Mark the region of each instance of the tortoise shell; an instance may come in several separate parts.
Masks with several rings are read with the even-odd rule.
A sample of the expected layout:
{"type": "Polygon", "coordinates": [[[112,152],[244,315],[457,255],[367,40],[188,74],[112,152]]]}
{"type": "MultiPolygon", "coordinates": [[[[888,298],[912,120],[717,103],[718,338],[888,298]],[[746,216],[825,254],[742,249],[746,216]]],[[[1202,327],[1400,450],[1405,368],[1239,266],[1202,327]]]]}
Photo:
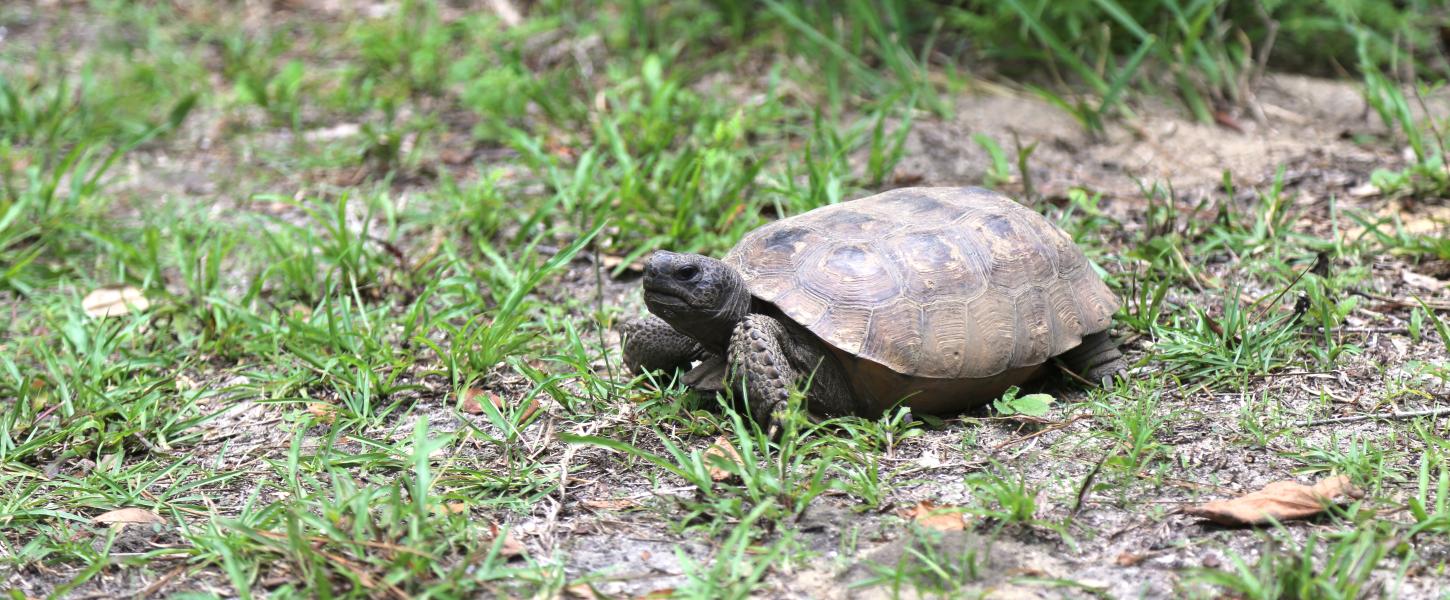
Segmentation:
{"type": "Polygon", "coordinates": [[[910,378],[987,382],[986,394],[1019,382],[1051,357],[1076,347],[1084,336],[1108,329],[1119,302],[1068,234],[1041,215],[1000,194],[979,188],[904,188],[814,210],[768,224],[751,232],[723,259],[740,272],[752,294],[832,346],[843,360],[863,359],[888,368],[892,373],[876,373],[873,388],[888,389],[910,378]]]}

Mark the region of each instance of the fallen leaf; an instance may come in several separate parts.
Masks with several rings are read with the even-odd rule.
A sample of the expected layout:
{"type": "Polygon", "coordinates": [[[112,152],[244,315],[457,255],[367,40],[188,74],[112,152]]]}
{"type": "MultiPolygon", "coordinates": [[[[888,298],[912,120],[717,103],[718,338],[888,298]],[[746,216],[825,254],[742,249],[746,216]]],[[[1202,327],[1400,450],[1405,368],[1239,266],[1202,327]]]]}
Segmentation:
{"type": "Polygon", "coordinates": [[[705,454],[706,461],[709,466],[709,475],[713,481],[725,481],[734,475],[729,471],[710,463],[709,457],[714,456],[739,466],[743,461],[738,453],[725,437],[719,436],[705,454]]]}
{"type": "Polygon", "coordinates": [[[493,11],[506,28],[511,28],[516,27],[523,22],[523,17],[519,11],[512,3],[507,0],[489,0],[488,4],[493,11]]]}
{"type": "Polygon", "coordinates": [[[604,598],[606,597],[595,591],[593,587],[586,583],[581,583],[565,587],[563,591],[564,598],[574,599],[591,600],[604,598]]]}
{"type": "MultiPolygon", "coordinates": [[[[514,534],[512,527],[503,533],[504,537],[499,550],[499,554],[504,557],[511,558],[523,555],[526,549],[524,545],[514,534]]],[[[490,529],[493,539],[489,541],[490,547],[500,534],[500,526],[496,523],[490,523],[490,529]]]]}
{"type": "Polygon", "coordinates": [[[589,508],[607,510],[622,510],[638,506],[634,501],[627,499],[603,499],[601,500],[585,500],[580,503],[589,508]]]}
{"type": "Polygon", "coordinates": [[[150,511],[141,508],[129,507],[109,511],[93,518],[93,522],[100,524],[134,524],[165,523],[165,519],[150,511]]]}
{"type": "Polygon", "coordinates": [[[1139,554],[1131,552],[1125,551],[1117,556],[1115,562],[1118,566],[1127,567],[1135,566],[1150,558],[1157,556],[1156,553],[1139,554]]]}
{"type": "Polygon", "coordinates": [[[923,500],[914,506],[899,512],[900,516],[911,519],[920,525],[927,528],[942,531],[960,531],[965,529],[965,522],[960,512],[955,511],[953,506],[939,506],[929,500],[923,500]]]}
{"type": "Polygon", "coordinates": [[[1447,285],[1446,282],[1433,277],[1417,273],[1407,270],[1402,270],[1401,275],[1404,282],[1410,286],[1429,291],[1437,291],[1442,289],[1447,285]]]}
{"type": "MultiPolygon", "coordinates": [[[[504,399],[494,392],[468,388],[462,395],[459,408],[466,413],[477,415],[485,412],[482,402],[485,397],[501,414],[507,407],[504,399]]],[[[538,409],[538,402],[531,398],[520,419],[520,423],[528,421],[538,409]]]]}
{"type": "Polygon", "coordinates": [[[1244,127],[1231,115],[1222,111],[1214,111],[1212,114],[1214,121],[1220,125],[1241,134],[1245,133],[1244,127]]]}
{"type": "Polygon", "coordinates": [[[524,410],[524,412],[520,419],[520,422],[527,422],[538,411],[538,404],[536,400],[530,399],[528,406],[524,410]]]}
{"type": "Polygon", "coordinates": [[[318,422],[325,423],[334,423],[338,410],[336,406],[323,402],[313,402],[308,404],[308,412],[314,416],[318,422]]]}
{"type": "Polygon", "coordinates": [[[643,264],[637,261],[632,261],[626,264],[625,261],[623,257],[612,255],[601,255],[599,259],[601,265],[607,270],[612,272],[621,265],[625,263],[625,270],[636,273],[642,273],[644,269],[643,264]]]}
{"type": "Polygon", "coordinates": [[[673,588],[662,588],[649,592],[642,596],[637,597],[637,600],[665,600],[674,597],[676,590],[673,588]]]}
{"type": "MultiPolygon", "coordinates": [[[[478,389],[470,388],[463,392],[461,401],[459,407],[463,412],[476,415],[484,413],[484,409],[481,403],[480,398],[485,396],[486,393],[478,389]]],[[[494,401],[495,406],[501,405],[501,401],[494,401]]]]}
{"type": "Polygon", "coordinates": [[[1324,479],[1312,486],[1308,486],[1292,481],[1280,481],[1269,484],[1260,490],[1234,499],[1218,500],[1185,508],[1184,513],[1201,517],[1222,525],[1252,525],[1268,523],[1271,519],[1281,521],[1311,517],[1323,511],[1327,503],[1339,502],[1347,498],[1359,498],[1364,495],[1350,483],[1348,477],[1341,475],[1324,479]]]}
{"type": "Polygon", "coordinates": [[[352,137],[358,135],[362,131],[361,126],[355,123],[343,123],[331,127],[320,129],[314,129],[304,133],[304,138],[312,142],[324,142],[337,140],[352,137]]]}
{"type": "Polygon", "coordinates": [[[142,291],[134,286],[124,285],[112,285],[99,288],[86,295],[82,302],[82,307],[85,313],[90,316],[103,318],[124,315],[134,311],[142,311],[150,307],[149,302],[142,291]]]}
{"type": "Polygon", "coordinates": [[[175,384],[179,392],[180,391],[192,391],[200,388],[200,384],[190,377],[184,374],[178,374],[175,379],[175,384]]]}
{"type": "Polygon", "coordinates": [[[441,514],[460,514],[467,513],[469,509],[468,504],[461,502],[451,502],[435,506],[435,510],[441,514]]]}
{"type": "Polygon", "coordinates": [[[1362,184],[1349,189],[1347,192],[1349,196],[1356,198],[1364,198],[1381,195],[1381,191],[1378,187],[1371,183],[1366,182],[1362,184]]]}

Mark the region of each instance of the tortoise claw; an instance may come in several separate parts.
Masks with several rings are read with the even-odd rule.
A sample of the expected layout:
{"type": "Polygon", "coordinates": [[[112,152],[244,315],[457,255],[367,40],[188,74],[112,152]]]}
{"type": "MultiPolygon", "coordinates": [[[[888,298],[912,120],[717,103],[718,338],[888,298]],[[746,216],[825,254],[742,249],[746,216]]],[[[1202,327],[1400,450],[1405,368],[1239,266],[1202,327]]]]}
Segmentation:
{"type": "Polygon", "coordinates": [[[781,434],[784,430],[784,423],[788,416],[788,405],[784,402],[775,402],[763,416],[766,426],[766,434],[768,439],[775,440],[779,440],[781,434]]]}

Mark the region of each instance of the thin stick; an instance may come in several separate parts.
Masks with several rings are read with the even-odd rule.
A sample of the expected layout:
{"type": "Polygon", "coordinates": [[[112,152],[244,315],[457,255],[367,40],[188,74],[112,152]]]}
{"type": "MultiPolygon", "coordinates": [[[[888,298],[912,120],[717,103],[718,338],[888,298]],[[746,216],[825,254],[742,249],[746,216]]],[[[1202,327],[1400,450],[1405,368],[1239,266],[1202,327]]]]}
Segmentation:
{"type": "Polygon", "coordinates": [[[1022,443],[1051,432],[1063,429],[1081,420],[1089,417],[1089,415],[1077,415],[1072,418],[1044,428],[1033,433],[1010,439],[1003,442],[994,447],[993,450],[1000,450],[1008,446],[1022,443]]]}
{"type": "Polygon", "coordinates": [[[1416,411],[1369,414],[1298,422],[1293,425],[1297,427],[1310,427],[1331,424],[1347,423],[1378,419],[1389,420],[1397,420],[1429,416],[1450,415],[1450,407],[1439,408],[1416,411]]]}
{"type": "Polygon", "coordinates": [[[1332,375],[1335,373],[1331,371],[1298,371],[1294,372],[1283,372],[1245,375],[1247,379],[1271,379],[1283,377],[1313,376],[1332,375]]]}
{"type": "Polygon", "coordinates": [[[1249,323],[1257,323],[1271,308],[1275,306],[1282,297],[1319,264],[1321,260],[1328,260],[1325,256],[1321,255],[1316,257],[1315,263],[1306,268],[1297,275],[1293,281],[1275,294],[1270,302],[1262,307],[1257,313],[1251,316],[1249,323]]]}
{"type": "Polygon", "coordinates": [[[1054,360],[1055,365],[1061,370],[1061,372],[1080,383],[1090,387],[1096,387],[1099,385],[1092,382],[1072,370],[1062,363],[1061,360],[1054,360]]]}
{"type": "Polygon", "coordinates": [[[1091,488],[1099,472],[1108,459],[1115,455],[1115,453],[1109,453],[1099,460],[1091,471],[1086,476],[1080,485],[1075,503],[1069,512],[1069,517],[1075,517],[1079,513],[1091,491],[1091,488]]]}
{"type": "Polygon", "coordinates": [[[135,598],[143,599],[148,598],[154,594],[178,576],[185,571],[186,565],[182,565],[175,568],[153,582],[135,594],[135,598]]]}
{"type": "MultiPolygon", "coordinates": [[[[1391,304],[1401,308],[1419,308],[1421,304],[1398,298],[1388,297],[1372,293],[1352,289],[1351,293],[1377,301],[1384,303],[1391,304]]],[[[1440,302],[1432,300],[1426,300],[1424,305],[1432,309],[1444,311],[1450,310],[1450,302],[1440,302]]]]}

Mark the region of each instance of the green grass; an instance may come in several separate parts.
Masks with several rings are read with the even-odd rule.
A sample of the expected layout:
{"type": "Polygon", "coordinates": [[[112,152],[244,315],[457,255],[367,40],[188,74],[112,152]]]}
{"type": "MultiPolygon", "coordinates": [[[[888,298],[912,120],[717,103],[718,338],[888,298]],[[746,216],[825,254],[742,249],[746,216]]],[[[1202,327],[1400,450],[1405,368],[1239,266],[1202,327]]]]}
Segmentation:
{"type": "MultiPolygon", "coordinates": [[[[1191,583],[1250,597],[1348,597],[1370,588],[1367,564],[1414,573],[1444,568],[1418,551],[1439,548],[1447,529],[1444,435],[1432,420],[1396,422],[1370,440],[1310,432],[1295,420],[1340,415],[1345,400],[1259,384],[1301,370],[1337,372],[1374,348],[1345,329],[1376,311],[1419,350],[1391,388],[1354,408],[1380,411],[1442,397],[1450,319],[1436,300],[1389,310],[1359,295],[1383,280],[1376,259],[1414,266],[1450,258],[1445,241],[1359,208],[1331,209],[1338,236],[1306,231],[1300,221],[1322,219],[1283,177],[1245,197],[1228,173],[1209,220],[1164,182],[1143,182],[1142,210],[1115,212],[1118,199],[1076,188],[1059,204],[1034,190],[1035,145],[1006,148],[984,134],[961,141],[989,153],[989,184],[1021,187],[1026,201],[1068,229],[1126,303],[1117,325],[1141,374],[1114,389],[1067,393],[1039,414],[970,413],[964,418],[792,420],[776,440],[713,399],[694,397],[665,374],[626,374],[611,327],[637,304],[616,304],[634,264],[656,248],[719,255],[760,223],[896,186],[913,127],[954,117],[958,98],[985,80],[1049,97],[1097,134],[1133,117],[1139,99],[1172,96],[1193,119],[1242,103],[1260,67],[1352,68],[1378,116],[1416,159],[1374,176],[1386,194],[1444,197],[1442,124],[1416,108],[1444,76],[1426,39],[1440,13],[1414,2],[1272,3],[1267,16],[1215,1],[925,2],[535,2],[515,27],[489,11],[416,0],[376,16],[175,9],[101,0],[55,11],[0,7],[0,26],[23,41],[0,49],[0,581],[27,581],[10,595],[133,594],[162,577],[197,596],[342,597],[549,596],[626,581],[642,568],[669,574],[673,597],[770,596],[802,571],[856,563],[866,549],[905,539],[909,559],[872,570],[868,583],[903,593],[973,594],[996,575],[982,554],[957,553],[891,513],[904,504],[952,493],[975,533],[1028,540],[1068,557],[1112,535],[1095,510],[1163,522],[1172,480],[1209,475],[1178,437],[1192,427],[1222,427],[1223,452],[1263,454],[1279,475],[1345,473],[1372,493],[1363,507],[1326,516],[1306,538],[1292,530],[1210,540],[1240,554],[1191,583]],[[142,289],[151,308],[107,319],[84,314],[81,299],[108,284],[142,289]],[[580,567],[586,543],[628,519],[655,546],[611,545],[622,565],[580,567]],[[109,529],[91,519],[127,506],[151,511],[166,523],[109,529]],[[808,526],[821,506],[845,507],[829,527],[808,526]],[[723,461],[706,450],[720,438],[743,458],[723,461]],[[1348,36],[1314,53],[1326,31],[1348,36]]],[[[1097,592],[1096,583],[1042,576],[1014,582],[1097,592]]]]}

